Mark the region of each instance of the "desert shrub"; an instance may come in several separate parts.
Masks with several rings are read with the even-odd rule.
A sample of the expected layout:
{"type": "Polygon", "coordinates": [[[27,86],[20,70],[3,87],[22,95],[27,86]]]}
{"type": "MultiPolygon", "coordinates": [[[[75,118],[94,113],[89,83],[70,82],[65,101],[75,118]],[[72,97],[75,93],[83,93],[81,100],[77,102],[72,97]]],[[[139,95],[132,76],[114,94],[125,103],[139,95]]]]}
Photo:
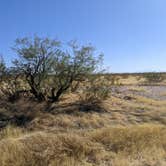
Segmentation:
{"type": "Polygon", "coordinates": [[[124,79],[128,79],[130,75],[126,73],[124,74],[122,74],[122,78],[124,79]]]}
{"type": "Polygon", "coordinates": [[[120,81],[119,83],[120,78],[119,77],[115,75],[111,75],[110,79],[111,85],[120,85],[120,81]]]}
{"type": "Polygon", "coordinates": [[[24,86],[23,85],[23,81],[21,76],[20,73],[16,72],[13,68],[7,68],[5,72],[1,81],[1,95],[6,97],[11,101],[13,101],[19,98],[21,92],[26,91],[24,86]]]}
{"type": "Polygon", "coordinates": [[[161,74],[163,73],[157,73],[153,72],[155,73],[145,73],[144,76],[147,82],[150,83],[157,83],[163,81],[165,79],[163,75],[161,74]]]}
{"type": "Polygon", "coordinates": [[[99,102],[106,99],[109,96],[110,92],[110,86],[108,81],[104,81],[104,78],[96,76],[92,76],[94,77],[89,77],[84,86],[82,90],[79,95],[80,96],[80,100],[85,103],[94,103],[99,102]]]}
{"type": "Polygon", "coordinates": [[[0,96],[6,97],[10,100],[14,100],[18,98],[20,91],[22,91],[23,90],[21,84],[21,79],[22,81],[21,75],[18,70],[15,70],[15,68],[12,68],[6,67],[5,63],[3,59],[3,57],[1,57],[0,60],[0,96]]]}
{"type": "Polygon", "coordinates": [[[77,45],[75,42],[71,42],[67,47],[63,47],[59,41],[46,38],[44,39],[37,37],[31,40],[27,38],[19,39],[16,40],[16,44],[14,48],[18,55],[19,55],[19,59],[16,59],[14,62],[15,67],[24,75],[27,82],[30,88],[30,90],[34,97],[40,101],[44,100],[48,100],[53,102],[58,101],[61,96],[73,85],[73,82],[77,83],[82,81],[89,75],[96,72],[98,66],[102,60],[102,55],[96,55],[95,50],[91,45],[81,46],[77,45]]]}
{"type": "Polygon", "coordinates": [[[16,72],[14,75],[11,71],[13,70],[8,69],[6,66],[4,61],[2,57],[0,59],[0,86],[1,86],[0,90],[0,94],[1,96],[5,96],[9,98],[10,98],[10,97],[15,95],[18,88],[18,84],[19,85],[17,81],[17,76],[16,72]]]}
{"type": "Polygon", "coordinates": [[[59,45],[59,42],[55,40],[51,40],[47,39],[48,38],[43,39],[36,37],[32,40],[28,39],[29,38],[18,39],[16,40],[15,45],[13,49],[19,56],[19,58],[13,61],[15,67],[25,77],[26,81],[30,88],[31,93],[33,94],[35,98],[41,101],[45,99],[45,97],[43,93],[43,86],[44,80],[46,80],[50,71],[51,71],[52,57],[56,52],[59,45]]]}

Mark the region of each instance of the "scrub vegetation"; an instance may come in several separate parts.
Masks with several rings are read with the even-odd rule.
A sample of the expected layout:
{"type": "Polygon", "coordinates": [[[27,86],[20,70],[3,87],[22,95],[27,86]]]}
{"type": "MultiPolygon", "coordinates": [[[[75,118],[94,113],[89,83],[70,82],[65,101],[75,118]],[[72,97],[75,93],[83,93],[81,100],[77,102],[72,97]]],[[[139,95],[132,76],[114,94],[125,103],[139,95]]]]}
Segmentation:
{"type": "Polygon", "coordinates": [[[44,38],[35,37],[31,39],[25,38],[16,40],[13,50],[17,53],[18,57],[14,59],[12,68],[7,67],[2,57],[0,59],[0,165],[3,166],[103,166],[166,166],[166,86],[165,73],[156,73],[110,74],[100,68],[102,61],[103,55],[97,53],[91,45],[79,46],[76,42],[72,41],[67,45],[63,45],[60,41],[44,38]]]}

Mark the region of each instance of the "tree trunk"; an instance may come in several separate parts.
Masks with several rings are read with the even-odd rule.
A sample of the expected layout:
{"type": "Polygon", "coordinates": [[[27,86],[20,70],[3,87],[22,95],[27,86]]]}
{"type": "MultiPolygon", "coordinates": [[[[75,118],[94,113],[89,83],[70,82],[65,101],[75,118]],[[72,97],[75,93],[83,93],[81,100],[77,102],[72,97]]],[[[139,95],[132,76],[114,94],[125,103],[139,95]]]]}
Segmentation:
{"type": "Polygon", "coordinates": [[[51,99],[52,102],[57,102],[62,94],[71,86],[69,84],[68,86],[59,88],[59,89],[56,93],[56,95],[52,96],[51,99]]]}
{"type": "Polygon", "coordinates": [[[56,96],[53,92],[53,90],[55,91],[55,90],[54,88],[52,91],[51,101],[53,102],[57,102],[59,99],[61,95],[64,91],[62,87],[56,92],[56,96]]]}
{"type": "Polygon", "coordinates": [[[60,96],[68,89],[69,89],[69,88],[71,85],[73,81],[73,77],[72,76],[69,82],[66,82],[66,84],[62,85],[61,86],[57,91],[55,96],[55,88],[52,88],[51,93],[51,98],[50,96],[51,102],[55,102],[59,101],[60,96]]]}
{"type": "MultiPolygon", "coordinates": [[[[44,101],[45,100],[45,96],[42,94],[43,93],[38,90],[37,89],[35,84],[34,77],[33,75],[30,75],[29,78],[30,76],[30,80],[27,79],[30,87],[32,89],[30,90],[31,92],[38,101],[44,101]]],[[[27,77],[28,79],[28,75],[27,77]]]]}
{"type": "Polygon", "coordinates": [[[31,90],[31,92],[38,101],[44,101],[45,99],[44,95],[40,92],[38,92],[32,85],[31,90]]]}

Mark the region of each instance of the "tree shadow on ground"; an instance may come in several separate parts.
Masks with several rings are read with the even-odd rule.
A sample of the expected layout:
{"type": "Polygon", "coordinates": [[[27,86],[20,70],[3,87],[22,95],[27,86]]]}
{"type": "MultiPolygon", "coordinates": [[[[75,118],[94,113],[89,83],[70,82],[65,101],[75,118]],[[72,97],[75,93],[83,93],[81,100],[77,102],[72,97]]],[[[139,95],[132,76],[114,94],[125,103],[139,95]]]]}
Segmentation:
{"type": "Polygon", "coordinates": [[[32,121],[36,118],[40,118],[41,115],[48,114],[56,115],[61,114],[66,114],[75,116],[79,115],[83,113],[91,113],[95,112],[100,113],[105,112],[107,111],[103,108],[101,103],[99,102],[92,103],[88,102],[79,102],[62,104],[56,103],[50,103],[46,102],[40,103],[36,101],[30,100],[22,99],[15,102],[4,101],[0,101],[0,129],[5,127],[8,125],[13,125],[21,127],[25,127],[32,121]]]}
{"type": "Polygon", "coordinates": [[[50,113],[53,114],[71,114],[76,115],[80,113],[91,113],[95,112],[99,113],[106,112],[106,110],[102,105],[100,102],[96,103],[84,102],[77,102],[73,103],[70,103],[69,105],[69,103],[61,105],[59,104],[52,104],[48,105],[45,109],[45,111],[50,113]]]}
{"type": "Polygon", "coordinates": [[[39,103],[35,101],[27,99],[21,99],[14,102],[10,102],[7,100],[1,100],[0,103],[0,129],[5,127],[8,125],[13,125],[21,127],[26,127],[32,120],[38,116],[39,112],[42,112],[45,107],[46,104],[44,103],[39,103]]]}

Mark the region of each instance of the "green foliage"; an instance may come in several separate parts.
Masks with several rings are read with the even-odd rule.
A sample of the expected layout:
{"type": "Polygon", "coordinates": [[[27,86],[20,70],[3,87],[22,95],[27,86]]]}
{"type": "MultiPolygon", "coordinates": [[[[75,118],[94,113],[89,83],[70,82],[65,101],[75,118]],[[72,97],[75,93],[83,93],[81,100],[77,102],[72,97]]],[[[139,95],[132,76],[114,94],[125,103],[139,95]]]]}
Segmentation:
{"type": "Polygon", "coordinates": [[[108,81],[104,80],[104,78],[102,77],[95,76],[91,77],[87,80],[86,85],[83,90],[81,94],[80,95],[81,102],[82,101],[86,103],[94,103],[99,102],[103,100],[107,99],[108,95],[109,97],[110,91],[110,86],[108,81]]]}
{"type": "Polygon", "coordinates": [[[102,62],[102,55],[95,55],[95,49],[91,45],[83,46],[78,46],[75,42],[71,42],[66,46],[62,45],[59,41],[46,38],[43,39],[38,37],[31,40],[27,38],[17,39],[14,48],[13,48],[19,56],[19,59],[17,59],[13,62],[17,70],[22,75],[24,75],[33,95],[39,100],[43,100],[58,101],[59,97],[63,94],[72,86],[73,82],[79,82],[85,79],[89,75],[97,72],[100,62],[102,62]],[[50,81],[49,76],[51,76],[51,80],[50,81]]]}
{"type": "Polygon", "coordinates": [[[44,100],[45,97],[43,93],[43,84],[48,75],[51,70],[52,58],[56,52],[60,44],[60,42],[55,40],[51,40],[47,38],[43,39],[38,37],[33,38],[35,39],[22,38],[24,39],[17,39],[14,48],[13,48],[19,56],[19,59],[17,59],[13,62],[18,71],[25,76],[26,80],[29,85],[31,89],[32,94],[39,100],[44,100]]]}
{"type": "Polygon", "coordinates": [[[152,83],[157,83],[162,81],[166,78],[161,74],[163,73],[145,73],[144,76],[145,77],[147,82],[152,83]]]}

